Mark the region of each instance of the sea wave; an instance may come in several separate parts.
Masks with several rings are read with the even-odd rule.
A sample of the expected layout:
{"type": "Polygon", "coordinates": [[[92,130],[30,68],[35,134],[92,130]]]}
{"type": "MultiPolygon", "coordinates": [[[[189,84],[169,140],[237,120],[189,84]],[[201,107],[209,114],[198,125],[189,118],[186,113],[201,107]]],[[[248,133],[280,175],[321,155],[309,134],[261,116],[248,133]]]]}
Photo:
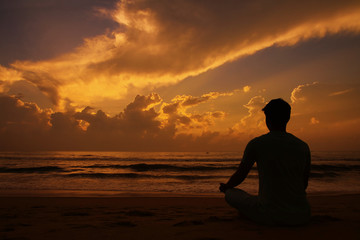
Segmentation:
{"type": "Polygon", "coordinates": [[[178,171],[209,171],[230,170],[234,170],[238,168],[237,164],[235,165],[227,166],[211,165],[213,166],[207,165],[195,165],[182,166],[167,164],[152,164],[138,163],[140,164],[122,165],[102,165],[98,164],[87,166],[82,166],[83,168],[102,169],[130,169],[134,171],[140,172],[153,171],[161,170],[178,171]]]}
{"type": "Polygon", "coordinates": [[[168,179],[170,178],[184,180],[192,180],[211,179],[222,178],[226,178],[229,176],[209,175],[153,175],[149,174],[127,173],[73,173],[71,174],[66,174],[62,176],[66,177],[70,177],[89,178],[132,178],[130,179],[139,178],[145,178],[164,179],[168,179]]]}
{"type": "Polygon", "coordinates": [[[339,176],[340,175],[334,172],[311,172],[310,174],[310,178],[334,178],[339,176]]]}
{"type": "Polygon", "coordinates": [[[5,161],[3,160],[14,161],[42,161],[46,160],[55,161],[108,161],[121,162],[119,161],[126,162],[140,162],[144,161],[149,162],[156,162],[160,161],[171,162],[216,162],[220,163],[227,162],[234,162],[239,163],[241,160],[241,158],[207,158],[152,158],[130,157],[119,157],[99,156],[85,155],[79,156],[66,156],[65,157],[61,156],[57,157],[51,156],[0,156],[0,160],[5,161]]]}
{"type": "Polygon", "coordinates": [[[64,172],[66,171],[62,168],[55,166],[46,166],[42,167],[38,167],[20,168],[14,168],[0,167],[0,173],[39,173],[58,172],[64,172]]]}
{"type": "MultiPolygon", "coordinates": [[[[133,164],[127,165],[128,164],[120,165],[122,164],[108,165],[98,164],[86,166],[82,166],[82,168],[101,169],[130,169],[137,172],[156,171],[163,171],[165,170],[178,172],[187,171],[214,171],[231,170],[235,170],[238,168],[238,164],[220,165],[213,164],[201,165],[183,165],[161,164],[152,164],[141,163],[137,164],[133,164]]],[[[311,169],[315,171],[326,171],[324,172],[333,171],[339,172],[352,171],[360,171],[360,165],[352,165],[338,164],[334,165],[324,164],[311,165],[311,169]]],[[[257,168],[255,165],[252,169],[256,170],[257,168]]]]}
{"type": "MultiPolygon", "coordinates": [[[[165,172],[213,172],[234,171],[238,168],[238,164],[230,164],[226,165],[214,164],[179,165],[166,163],[166,164],[157,163],[155,164],[139,163],[137,164],[111,164],[107,165],[103,164],[99,164],[80,166],[79,165],[66,167],[52,166],[22,167],[0,167],[0,173],[39,173],[62,172],[69,172],[86,171],[86,169],[91,169],[95,171],[100,171],[100,169],[113,169],[114,171],[117,169],[126,169],[131,172],[156,172],[160,173],[165,172]]],[[[342,164],[332,165],[324,164],[320,165],[311,165],[311,173],[332,173],[336,174],[344,172],[356,172],[360,171],[360,165],[348,165],[342,164]]],[[[256,170],[256,166],[254,166],[252,170],[256,170]]]]}
{"type": "MultiPolygon", "coordinates": [[[[150,179],[148,178],[157,179],[168,179],[191,180],[196,180],[217,179],[225,179],[229,178],[229,175],[197,175],[193,174],[185,175],[186,174],[178,175],[172,175],[166,174],[158,175],[160,174],[152,175],[154,174],[132,173],[73,173],[67,174],[60,175],[64,177],[85,178],[105,179],[108,178],[117,178],[140,179],[150,179]]],[[[322,178],[334,178],[339,176],[339,174],[332,172],[310,172],[310,178],[315,178],[317,179],[322,178]]],[[[247,178],[254,179],[258,178],[257,173],[252,175],[248,175],[247,178]]]]}
{"type": "Polygon", "coordinates": [[[313,170],[320,171],[340,171],[338,172],[347,171],[359,171],[360,169],[360,165],[349,165],[341,164],[331,165],[327,164],[315,165],[315,164],[311,166],[312,171],[313,170]]]}

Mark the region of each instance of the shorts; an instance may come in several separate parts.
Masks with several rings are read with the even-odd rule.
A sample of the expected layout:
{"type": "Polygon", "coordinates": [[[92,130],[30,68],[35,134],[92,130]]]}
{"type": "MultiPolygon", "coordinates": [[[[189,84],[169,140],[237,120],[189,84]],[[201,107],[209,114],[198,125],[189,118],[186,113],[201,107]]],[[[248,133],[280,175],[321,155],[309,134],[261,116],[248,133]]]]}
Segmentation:
{"type": "Polygon", "coordinates": [[[297,211],[297,213],[293,213],[281,211],[275,211],[273,208],[269,210],[265,209],[259,202],[258,196],[254,196],[240,189],[232,188],[225,191],[225,199],[228,204],[238,210],[240,214],[244,215],[248,218],[258,223],[268,225],[283,225],[290,226],[307,224],[309,222],[311,214],[310,209],[306,205],[301,211],[297,211]]]}
{"type": "Polygon", "coordinates": [[[250,195],[250,194],[240,189],[232,188],[225,191],[225,199],[228,204],[233,207],[237,209],[241,214],[254,221],[261,224],[271,225],[275,224],[271,218],[263,209],[259,203],[258,198],[257,196],[250,195]]]}

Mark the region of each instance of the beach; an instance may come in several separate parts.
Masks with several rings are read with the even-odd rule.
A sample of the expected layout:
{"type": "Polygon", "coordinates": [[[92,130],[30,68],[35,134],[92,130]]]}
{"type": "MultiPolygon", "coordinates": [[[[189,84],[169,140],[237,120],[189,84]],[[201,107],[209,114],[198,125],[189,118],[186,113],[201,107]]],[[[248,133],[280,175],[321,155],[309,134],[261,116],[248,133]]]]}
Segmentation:
{"type": "MultiPolygon", "coordinates": [[[[241,157],[238,152],[189,153],[83,152],[42,152],[38,153],[1,153],[0,161],[0,239],[163,239],[195,239],[199,240],[222,239],[342,239],[360,239],[360,189],[358,184],[360,168],[360,153],[326,152],[313,152],[312,170],[307,191],[312,210],[312,219],[309,225],[296,227],[276,227],[262,226],[240,217],[236,211],[228,206],[218,189],[219,183],[227,180],[237,167],[241,157]]],[[[257,170],[253,169],[240,187],[252,194],[257,194],[258,182],[257,170]]]]}
{"type": "Polygon", "coordinates": [[[0,239],[160,239],[214,239],[347,239],[360,239],[360,194],[324,194],[309,195],[309,199],[312,209],[312,219],[309,225],[294,227],[273,227],[260,225],[238,216],[237,212],[226,204],[221,194],[201,195],[149,194],[95,195],[85,195],[77,196],[71,193],[53,194],[49,193],[31,194],[2,193],[0,199],[0,239]]]}

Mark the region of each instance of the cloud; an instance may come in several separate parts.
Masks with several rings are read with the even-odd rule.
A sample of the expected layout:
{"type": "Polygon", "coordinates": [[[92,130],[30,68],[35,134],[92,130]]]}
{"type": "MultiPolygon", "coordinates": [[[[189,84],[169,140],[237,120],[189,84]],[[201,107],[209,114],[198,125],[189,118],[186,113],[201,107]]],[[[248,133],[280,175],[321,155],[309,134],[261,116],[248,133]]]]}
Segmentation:
{"type": "Polygon", "coordinates": [[[108,33],[84,40],[84,44],[73,51],[51,59],[37,62],[27,61],[16,61],[7,68],[0,68],[0,80],[9,84],[15,79],[6,75],[11,71],[19,80],[25,80],[33,83],[50,98],[54,105],[62,106],[64,99],[68,99],[80,106],[98,102],[105,98],[120,99],[125,96],[129,88],[159,87],[178,82],[187,77],[199,74],[228,62],[274,45],[290,45],[314,37],[320,37],[341,32],[360,32],[360,6],[358,2],[346,1],[299,1],[290,1],[271,3],[264,1],[251,2],[233,1],[220,2],[214,1],[190,1],[185,0],[165,1],[152,1],[119,1],[115,9],[103,9],[101,13],[110,17],[118,24],[118,28],[108,33]]]}
{"type": "Polygon", "coordinates": [[[251,86],[247,86],[249,85],[243,87],[243,92],[245,93],[250,92],[251,88],[251,86]]]}
{"type": "Polygon", "coordinates": [[[131,103],[126,107],[125,112],[130,112],[142,110],[146,109],[158,104],[162,101],[161,97],[157,94],[156,93],[152,93],[148,96],[143,96],[137,95],[135,98],[134,102],[131,103]]]}
{"type": "Polygon", "coordinates": [[[307,98],[305,96],[304,91],[307,91],[307,89],[314,89],[309,87],[319,84],[317,83],[319,82],[314,82],[312,83],[304,84],[300,85],[293,89],[292,93],[291,91],[291,96],[290,98],[292,103],[303,102],[307,100],[307,98]]]}
{"type": "Polygon", "coordinates": [[[320,122],[317,118],[313,117],[311,117],[310,122],[310,124],[315,125],[315,124],[319,124],[320,122]]]}
{"type": "Polygon", "coordinates": [[[172,99],[171,101],[177,103],[179,103],[182,107],[186,108],[192,106],[200,104],[212,99],[215,99],[222,96],[232,96],[233,94],[233,92],[224,93],[216,92],[209,92],[211,93],[204,94],[200,97],[196,97],[184,95],[179,95],[172,99]]]}
{"type": "Polygon", "coordinates": [[[336,96],[345,94],[350,92],[354,89],[348,89],[340,91],[330,93],[329,96],[336,96]]]}
{"type": "MultiPolygon", "coordinates": [[[[254,122],[254,118],[258,120],[258,116],[257,116],[261,111],[265,104],[265,100],[263,97],[259,96],[254,96],[256,97],[251,98],[249,102],[245,105],[243,106],[246,107],[248,109],[249,115],[245,117],[241,120],[246,126],[249,121],[250,121],[254,122]]],[[[257,121],[255,123],[255,125],[258,125],[260,123],[256,123],[257,121]]]]}
{"type": "Polygon", "coordinates": [[[336,118],[343,117],[353,117],[360,113],[353,107],[352,103],[359,101],[359,97],[360,89],[358,85],[344,83],[332,84],[328,84],[324,83],[314,82],[315,83],[304,84],[300,85],[293,89],[291,93],[291,100],[293,105],[293,109],[295,114],[313,114],[317,112],[321,112],[329,114],[333,111],[332,117],[339,116],[336,118]]]}
{"type": "Polygon", "coordinates": [[[5,150],[9,151],[22,149],[23,150],[35,150],[34,148],[36,144],[41,145],[47,142],[47,138],[46,133],[50,130],[51,126],[49,120],[51,112],[46,110],[41,110],[36,104],[32,103],[24,102],[15,97],[0,95],[0,107],[1,111],[0,120],[0,140],[1,150],[5,150]]]}
{"type": "Polygon", "coordinates": [[[313,148],[325,150],[326,149],[356,149],[352,139],[357,139],[360,135],[359,126],[359,108],[354,107],[360,100],[360,89],[358,85],[342,83],[334,84],[316,83],[300,85],[293,90],[291,96],[293,101],[292,106],[292,118],[290,121],[290,131],[310,142],[313,143],[313,148]],[[343,90],[345,89],[352,89],[351,91],[343,90]]]}
{"type": "Polygon", "coordinates": [[[36,102],[38,106],[44,109],[45,108],[49,108],[54,107],[52,103],[46,95],[41,91],[39,89],[36,85],[27,81],[21,80],[23,81],[17,81],[12,84],[8,86],[6,91],[7,95],[15,95],[20,99],[25,102],[36,102]]]}
{"type": "MultiPolygon", "coordinates": [[[[243,106],[248,112],[246,116],[239,117],[238,123],[233,126],[229,126],[229,131],[214,131],[214,125],[218,120],[222,125],[227,118],[227,113],[218,108],[211,111],[195,109],[219,96],[228,96],[222,93],[205,94],[197,97],[188,95],[174,98],[172,102],[165,102],[156,92],[145,96],[139,94],[118,114],[111,116],[102,110],[87,106],[80,110],[72,108],[64,112],[54,112],[48,109],[41,109],[34,103],[24,101],[14,96],[0,95],[0,108],[3,112],[0,116],[0,150],[4,151],[35,150],[114,151],[229,151],[242,150],[251,138],[267,132],[262,109],[267,102],[263,96],[254,96],[243,106]],[[190,99],[192,104],[182,105],[190,99]]],[[[359,94],[357,88],[347,94],[329,96],[329,93],[334,92],[338,89],[348,89],[349,86],[331,86],[325,87],[319,84],[306,86],[299,92],[300,96],[304,96],[308,100],[292,103],[293,113],[289,128],[290,132],[310,143],[313,149],[326,149],[327,144],[333,149],[356,149],[356,144],[352,141],[359,138],[359,112],[351,106],[346,110],[340,102],[341,109],[334,104],[346,97],[346,102],[352,101],[358,102],[359,94]],[[310,88],[319,87],[324,91],[312,96],[310,88]]]]}
{"type": "Polygon", "coordinates": [[[315,116],[322,118],[322,124],[328,124],[340,121],[346,121],[350,119],[354,119],[358,117],[360,112],[351,104],[360,101],[360,90],[359,86],[352,84],[339,83],[339,84],[312,83],[308,84],[303,84],[296,87],[291,93],[292,107],[292,114],[300,118],[305,117],[309,119],[315,116]],[[342,89],[351,89],[351,91],[345,90],[342,89]]]}
{"type": "Polygon", "coordinates": [[[0,65],[0,92],[6,92],[11,84],[12,84],[16,81],[18,81],[22,79],[22,73],[13,69],[4,67],[0,65]]]}
{"type": "Polygon", "coordinates": [[[180,131],[186,131],[190,129],[197,129],[201,132],[206,131],[208,127],[214,124],[215,119],[223,119],[226,114],[222,111],[218,111],[199,113],[191,113],[187,110],[195,106],[218,98],[219,97],[232,96],[233,92],[222,93],[220,92],[211,92],[198,97],[187,95],[179,95],[173,98],[170,103],[165,103],[162,107],[162,117],[169,125],[173,125],[180,131]]]}
{"type": "Polygon", "coordinates": [[[197,113],[189,113],[185,110],[215,98],[229,94],[223,93],[217,93],[213,92],[199,97],[187,96],[178,97],[173,100],[178,102],[178,108],[165,114],[163,110],[172,105],[164,102],[158,94],[154,93],[145,96],[139,95],[120,112],[114,116],[110,116],[101,110],[97,110],[89,106],[79,111],[74,109],[64,112],[54,112],[40,109],[35,103],[24,102],[16,97],[0,95],[0,107],[3,113],[0,117],[0,150],[93,150],[156,151],[168,151],[175,150],[179,151],[200,150],[221,150],[230,149],[236,142],[238,145],[238,139],[212,131],[208,127],[212,125],[215,119],[221,119],[225,117],[225,113],[221,111],[216,111],[197,113]]]}
{"type": "Polygon", "coordinates": [[[15,123],[18,123],[25,126],[31,126],[35,127],[42,124],[47,123],[47,119],[49,112],[41,110],[36,104],[32,103],[24,102],[19,99],[15,97],[5,96],[0,96],[0,105],[1,111],[0,126],[3,127],[10,126],[15,123]]]}
{"type": "Polygon", "coordinates": [[[241,119],[241,121],[234,126],[232,127],[232,131],[242,132],[243,133],[245,132],[252,135],[261,133],[265,131],[266,131],[265,119],[264,114],[262,110],[266,103],[264,97],[260,96],[256,96],[251,98],[247,104],[243,105],[244,107],[248,109],[248,115],[247,115],[241,119]]]}

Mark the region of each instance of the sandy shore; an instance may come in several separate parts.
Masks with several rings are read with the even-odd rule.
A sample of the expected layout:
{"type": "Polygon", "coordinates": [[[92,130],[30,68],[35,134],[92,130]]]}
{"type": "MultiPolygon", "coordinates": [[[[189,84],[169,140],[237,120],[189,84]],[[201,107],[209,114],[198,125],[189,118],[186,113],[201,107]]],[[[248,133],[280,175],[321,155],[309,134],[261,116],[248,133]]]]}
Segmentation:
{"type": "Polygon", "coordinates": [[[155,196],[147,197],[143,196],[127,197],[61,197],[29,196],[25,197],[11,196],[0,197],[0,239],[156,239],[191,239],[204,240],[227,239],[299,239],[303,240],[314,239],[360,239],[360,194],[310,196],[309,199],[312,206],[313,217],[310,225],[298,227],[275,227],[261,226],[244,219],[238,217],[236,212],[226,204],[220,194],[216,196],[155,196]]]}

